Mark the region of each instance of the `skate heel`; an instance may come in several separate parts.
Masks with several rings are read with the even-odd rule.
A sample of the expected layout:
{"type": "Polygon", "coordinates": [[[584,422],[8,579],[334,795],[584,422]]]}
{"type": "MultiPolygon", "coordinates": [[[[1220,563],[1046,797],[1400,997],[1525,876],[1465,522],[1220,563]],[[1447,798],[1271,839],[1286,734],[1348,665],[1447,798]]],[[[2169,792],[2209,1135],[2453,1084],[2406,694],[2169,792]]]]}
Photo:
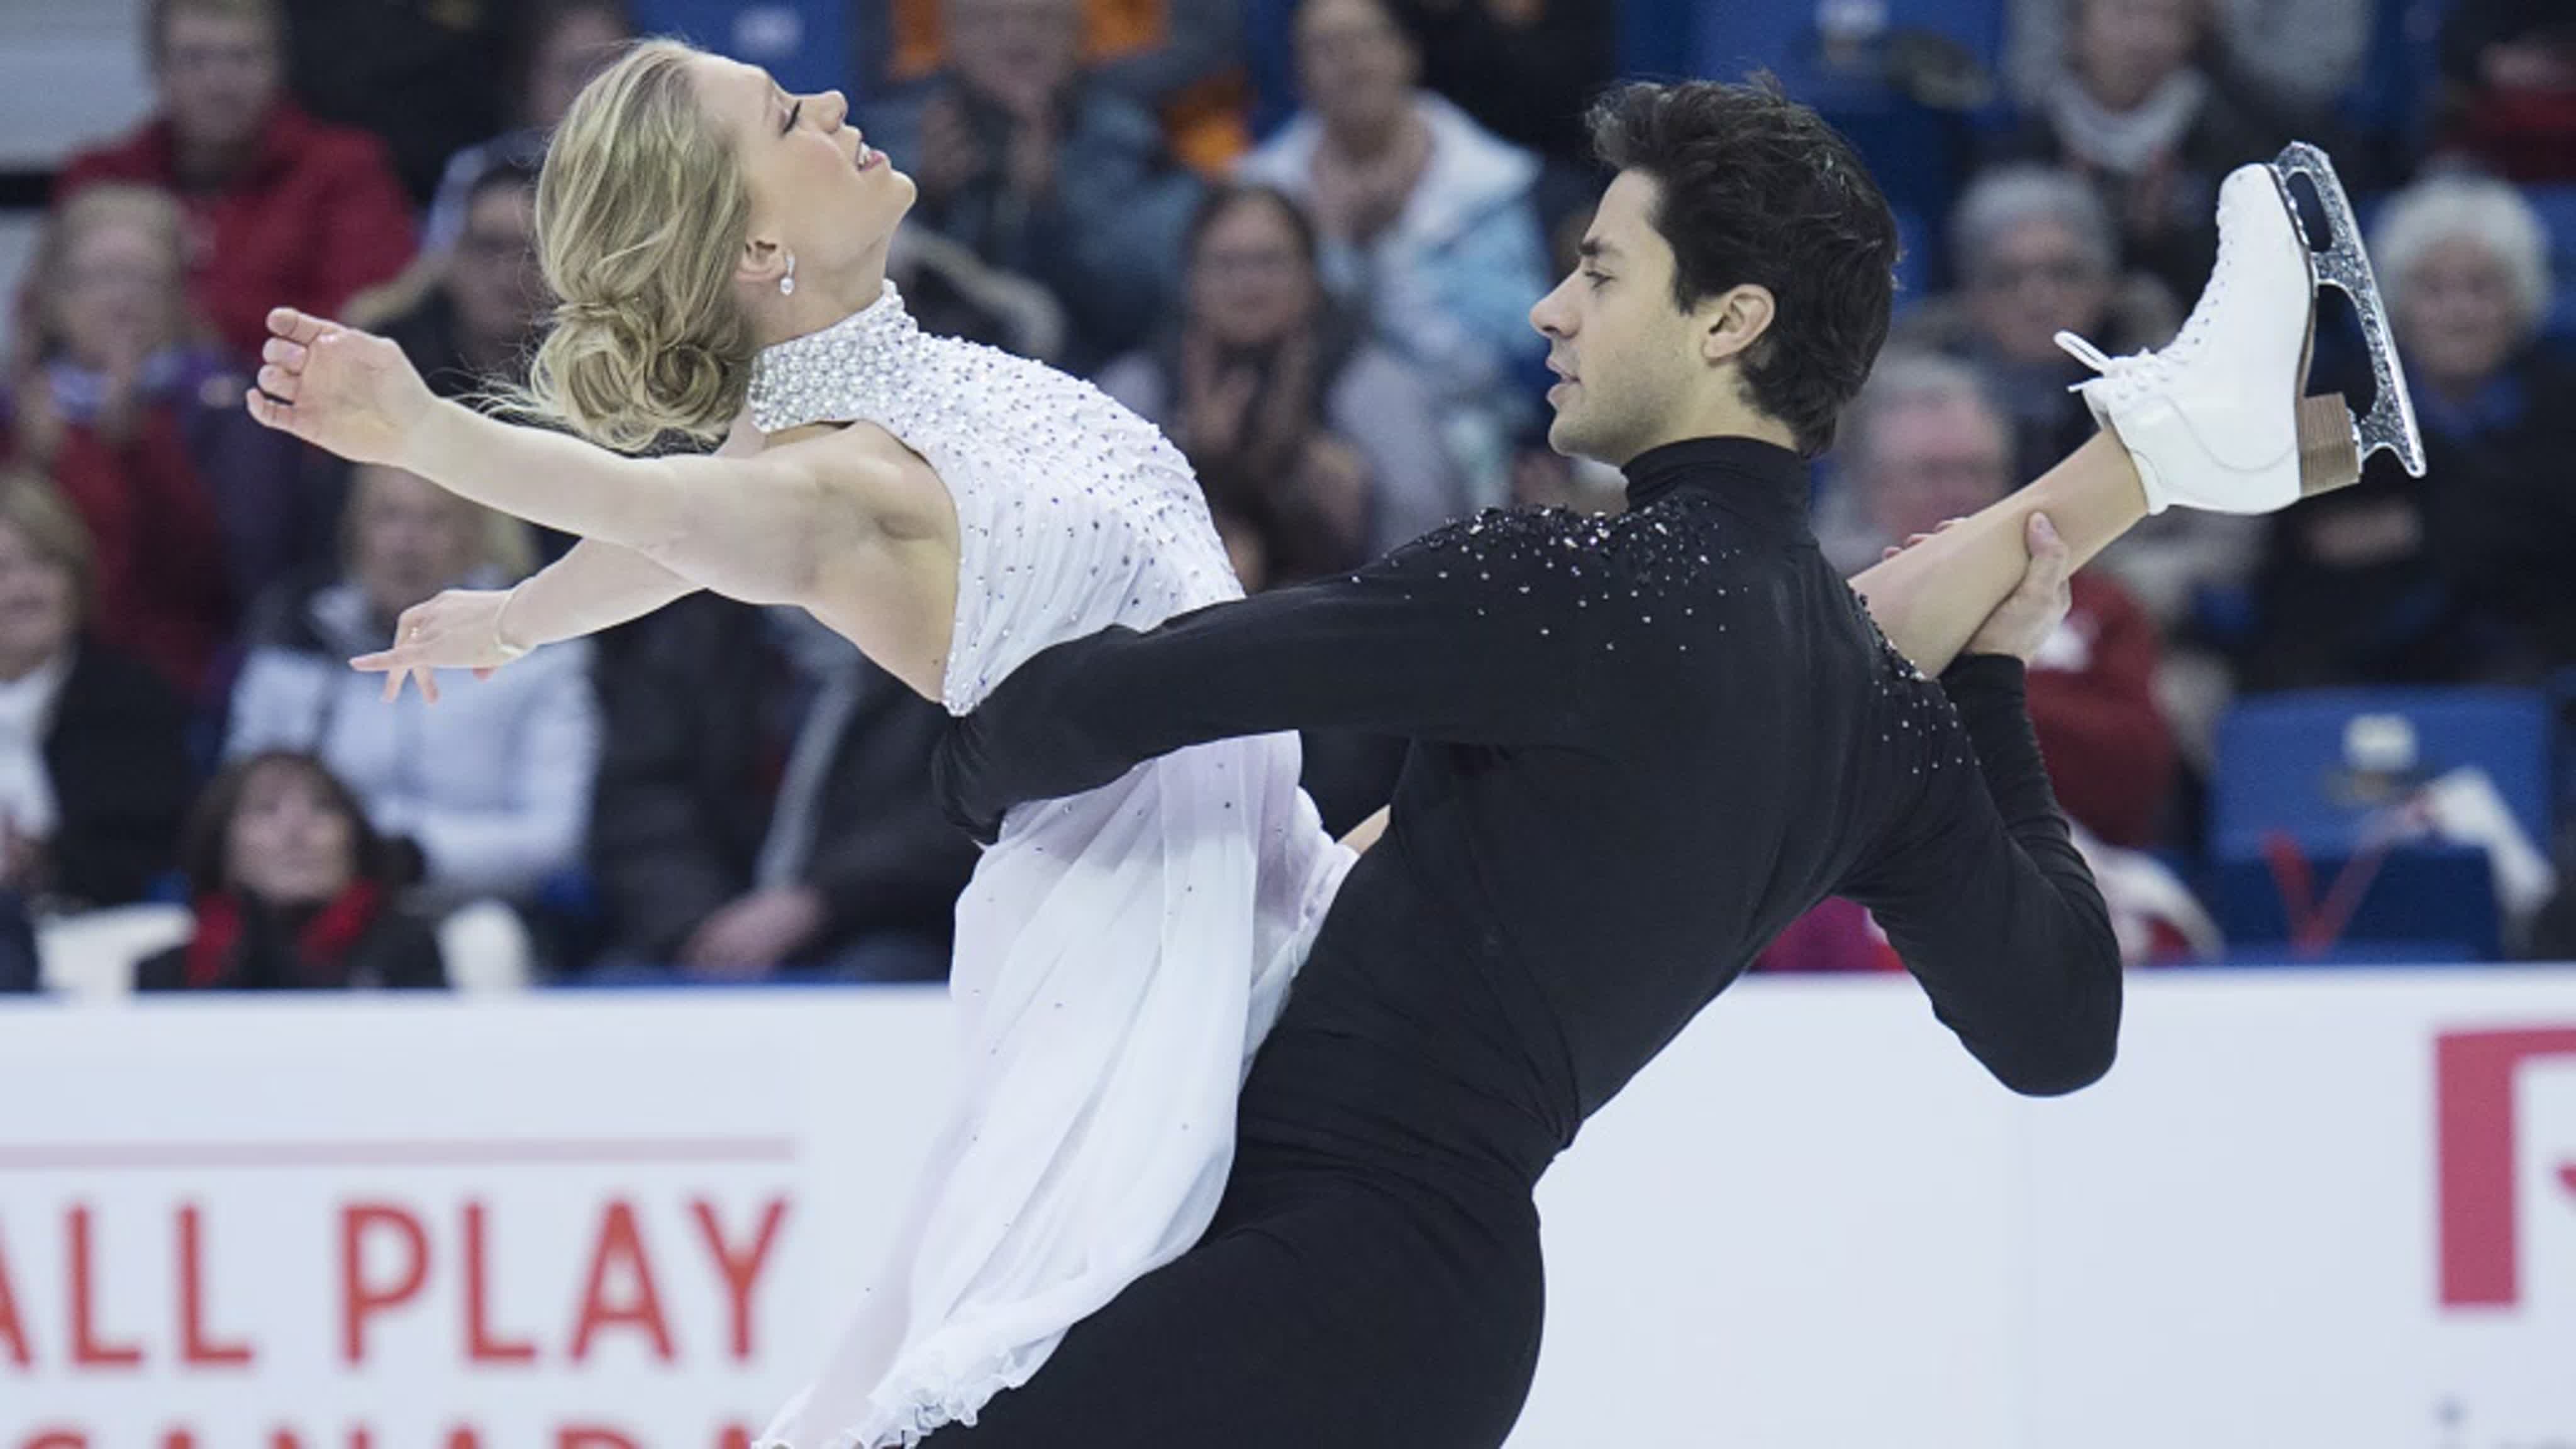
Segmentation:
{"type": "Polygon", "coordinates": [[[2309,243],[2309,270],[2316,286],[2335,286],[2351,299],[2371,362],[2375,383],[2373,404],[2368,412],[2354,419],[2338,400],[2335,411],[2345,416],[2331,429],[2325,428],[2322,409],[2313,421],[2310,412],[2321,400],[2309,398],[2298,406],[2303,491],[2310,494],[2351,481],[2347,478],[2320,486],[2314,480],[2313,461],[2333,451],[2311,452],[2311,442],[2340,433],[2356,464],[2379,450],[2392,452],[2411,476],[2422,478],[2426,468],[2420,432],[2380,291],[2344,189],[2326,153],[2307,143],[2292,143],[2268,165],[2303,238],[2309,243]],[[2326,246],[2318,248],[2292,198],[2288,183],[2296,176],[2306,176],[2315,187],[2328,234],[2326,246]]]}
{"type": "Polygon", "coordinates": [[[2359,479],[2362,459],[2358,429],[2342,394],[2332,393],[2304,398],[2296,405],[2296,426],[2300,471],[2301,497],[2311,497],[2350,485],[2359,479]]]}

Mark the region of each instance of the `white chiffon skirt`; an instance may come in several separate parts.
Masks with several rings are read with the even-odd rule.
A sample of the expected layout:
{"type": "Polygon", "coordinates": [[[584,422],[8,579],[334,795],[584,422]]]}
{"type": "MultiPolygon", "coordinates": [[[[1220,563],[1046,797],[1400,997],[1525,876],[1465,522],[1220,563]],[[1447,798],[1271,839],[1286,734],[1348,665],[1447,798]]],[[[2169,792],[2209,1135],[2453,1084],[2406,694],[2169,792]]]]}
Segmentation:
{"type": "Polygon", "coordinates": [[[1099,792],[1014,810],[959,903],[952,987],[963,1051],[960,1092],[879,1276],[856,1292],[855,1314],[818,1378],[785,1408],[758,1442],[762,1449],[863,1449],[914,1444],[944,1423],[972,1423],[987,1400],[1030,1379],[1072,1325],[1193,1244],[1214,1217],[1232,1160],[1235,1094],[1352,857],[1329,839],[1296,781],[1300,756],[1293,735],[1200,746],[1149,764],[1099,792]]]}

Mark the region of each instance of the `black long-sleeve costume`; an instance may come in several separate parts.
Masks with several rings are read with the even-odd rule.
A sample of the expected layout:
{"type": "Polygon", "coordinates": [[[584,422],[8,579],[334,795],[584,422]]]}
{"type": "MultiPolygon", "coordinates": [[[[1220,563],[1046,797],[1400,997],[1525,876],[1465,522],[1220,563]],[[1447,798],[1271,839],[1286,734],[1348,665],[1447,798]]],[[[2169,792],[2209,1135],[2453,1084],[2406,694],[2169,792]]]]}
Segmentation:
{"type": "Polygon", "coordinates": [[[1542,1293],[1532,1186],[1576,1132],[1788,923],[1829,893],[1871,906],[1946,1023],[2001,1081],[2027,1094],[2072,1091],[2108,1068],[2121,1003],[2118,956],[2105,911],[2055,806],[2022,705],[2017,660],[1969,657],[1934,685],[1888,645],[1807,532],[1805,471],[1789,451],[1741,438],[1658,448],[1629,465],[1631,511],[1616,520],[1510,513],[1441,531],[1359,574],[1205,609],[1143,634],[1117,629],[1040,654],[951,732],[938,766],[953,814],[986,828],[1011,804],[1074,794],[1190,742],[1284,729],[1356,728],[1413,738],[1388,835],[1350,875],[1240,1099],[1238,1159],[1223,1210],[1201,1245],[1077,1327],[1030,1385],[996,1399],[977,1428],[934,1435],[940,1445],[1477,1446],[1499,1444],[1519,1410],[1537,1354],[1542,1293]]]}

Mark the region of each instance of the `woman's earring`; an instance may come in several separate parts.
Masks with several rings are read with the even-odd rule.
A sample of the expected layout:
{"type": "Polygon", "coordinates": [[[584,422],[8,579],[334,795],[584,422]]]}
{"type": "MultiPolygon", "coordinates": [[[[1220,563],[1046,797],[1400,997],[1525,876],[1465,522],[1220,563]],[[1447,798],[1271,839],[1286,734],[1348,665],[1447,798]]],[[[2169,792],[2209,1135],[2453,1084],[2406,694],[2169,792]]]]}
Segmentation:
{"type": "Polygon", "coordinates": [[[779,283],[779,289],[782,295],[791,296],[795,293],[796,287],[795,274],[796,260],[792,252],[786,254],[786,270],[779,283]]]}

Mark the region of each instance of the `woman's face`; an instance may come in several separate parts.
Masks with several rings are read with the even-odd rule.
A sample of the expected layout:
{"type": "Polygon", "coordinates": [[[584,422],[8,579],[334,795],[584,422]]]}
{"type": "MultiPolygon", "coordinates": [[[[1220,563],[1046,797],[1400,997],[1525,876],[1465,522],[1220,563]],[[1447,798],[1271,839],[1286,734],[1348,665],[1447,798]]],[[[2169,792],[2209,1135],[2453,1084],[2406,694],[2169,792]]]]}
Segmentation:
{"type": "Polygon", "coordinates": [[[129,366],[176,341],[183,278],[181,261],[162,232],[136,219],[114,218],[89,224],[67,240],[54,302],[62,344],[72,360],[85,367],[105,370],[129,366]]]}
{"type": "Polygon", "coordinates": [[[71,643],[76,623],[75,580],[70,570],[42,555],[17,528],[0,522],[0,679],[17,679],[64,653],[71,643]]]}
{"type": "Polygon", "coordinates": [[[915,200],[915,185],[847,124],[847,100],[837,91],[794,97],[780,88],[764,70],[706,55],[694,61],[700,97],[734,144],[750,192],[753,236],[774,236],[796,259],[806,280],[880,252],[915,200]]]}
{"type": "Polygon", "coordinates": [[[482,519],[476,510],[416,474],[373,464],[360,471],[354,500],[352,576],[378,613],[389,618],[460,582],[474,568],[482,553],[482,519]]]}
{"type": "Polygon", "coordinates": [[[633,37],[604,6],[567,12],[555,25],[533,55],[523,104],[528,124],[549,131],[559,125],[581,90],[616,58],[618,47],[633,37]]]}
{"type": "Polygon", "coordinates": [[[1276,343],[1310,321],[1320,295],[1317,279],[1294,226],[1272,200],[1254,197],[1230,205],[1203,233],[1192,259],[1190,283],[1193,319],[1227,346],[1246,348],[1276,343]]]}
{"type": "Polygon", "coordinates": [[[1978,330],[2004,359],[2023,364],[2049,363],[2060,357],[2052,338],[2060,329],[2097,336],[2111,299],[2111,280],[2071,229],[2055,221],[2035,219],[2006,230],[1984,256],[1969,259],[1971,317],[1978,330]]]}
{"type": "Polygon", "coordinates": [[[2524,340],[2517,318],[2512,280],[2504,263],[2487,243],[2467,235],[2446,236],[2427,249],[2406,273],[2393,320],[2408,359],[2429,381],[2453,389],[2472,387],[2500,371],[2524,340]]]}
{"type": "Polygon", "coordinates": [[[1402,114],[1416,77],[1416,60],[1410,41],[1380,0],[1309,0],[1297,19],[1296,48],[1300,80],[1307,102],[1335,131],[1364,132],[1392,127],[1402,114]]]}
{"type": "Polygon", "coordinates": [[[226,833],[226,876],[235,889],[273,906],[319,905],[345,891],[356,876],[356,830],[309,768],[280,762],[257,768],[245,783],[226,833]]]}
{"type": "Polygon", "coordinates": [[[2076,0],[2072,41],[2072,69],[2098,102],[2110,109],[2124,111],[2135,107],[2187,64],[2200,39],[2203,22],[2203,0],[2076,0]]]}

